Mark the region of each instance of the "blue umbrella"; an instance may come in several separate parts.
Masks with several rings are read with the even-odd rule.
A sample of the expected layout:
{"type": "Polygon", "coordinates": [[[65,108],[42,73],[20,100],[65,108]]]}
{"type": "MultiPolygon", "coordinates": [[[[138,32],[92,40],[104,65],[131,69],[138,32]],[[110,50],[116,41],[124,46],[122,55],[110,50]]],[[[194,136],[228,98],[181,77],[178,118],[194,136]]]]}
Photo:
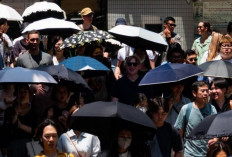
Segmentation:
{"type": "Polygon", "coordinates": [[[91,58],[92,57],[77,56],[76,57],[72,57],[61,62],[59,65],[65,66],[65,67],[74,71],[84,71],[88,70],[101,71],[109,71],[109,69],[103,64],[95,59],[91,58]]]}
{"type": "Polygon", "coordinates": [[[177,82],[188,78],[194,76],[202,74],[204,72],[199,68],[191,64],[182,64],[172,63],[168,63],[163,65],[157,67],[157,68],[151,70],[144,76],[139,85],[147,85],[162,84],[166,83],[177,82]]]}

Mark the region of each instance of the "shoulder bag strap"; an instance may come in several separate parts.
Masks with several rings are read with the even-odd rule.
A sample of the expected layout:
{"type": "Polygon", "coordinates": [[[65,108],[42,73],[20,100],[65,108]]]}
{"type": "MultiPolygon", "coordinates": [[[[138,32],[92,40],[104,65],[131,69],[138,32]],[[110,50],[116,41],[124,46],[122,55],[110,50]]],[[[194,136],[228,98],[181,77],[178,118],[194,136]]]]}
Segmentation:
{"type": "Polygon", "coordinates": [[[76,146],[71,139],[67,133],[65,133],[71,142],[72,144],[75,148],[79,156],[82,157],[78,150],[76,146]]]}

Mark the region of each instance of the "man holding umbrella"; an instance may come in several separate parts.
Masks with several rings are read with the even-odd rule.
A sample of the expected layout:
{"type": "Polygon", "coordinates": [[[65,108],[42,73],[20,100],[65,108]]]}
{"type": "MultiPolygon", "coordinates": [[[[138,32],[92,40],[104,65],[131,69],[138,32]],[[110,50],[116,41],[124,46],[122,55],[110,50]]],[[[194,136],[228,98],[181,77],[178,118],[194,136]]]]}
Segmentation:
{"type": "MultiPolygon", "coordinates": [[[[184,135],[184,131],[186,136],[188,136],[193,129],[194,128],[206,117],[213,114],[216,114],[217,112],[214,106],[208,103],[209,91],[208,85],[203,81],[198,81],[192,84],[192,92],[195,99],[195,101],[190,103],[183,106],[178,116],[175,124],[174,127],[178,129],[182,138],[184,135]]],[[[205,140],[191,140],[187,139],[184,145],[185,145],[184,150],[184,156],[190,156],[201,157],[206,155],[207,145],[207,141],[205,140]]]]}
{"type": "Polygon", "coordinates": [[[90,9],[92,8],[87,8],[89,7],[82,9],[80,13],[79,14],[81,15],[83,22],[84,23],[77,26],[83,31],[86,31],[97,30],[97,27],[93,25],[92,26],[93,14],[94,12],[90,9]]]}

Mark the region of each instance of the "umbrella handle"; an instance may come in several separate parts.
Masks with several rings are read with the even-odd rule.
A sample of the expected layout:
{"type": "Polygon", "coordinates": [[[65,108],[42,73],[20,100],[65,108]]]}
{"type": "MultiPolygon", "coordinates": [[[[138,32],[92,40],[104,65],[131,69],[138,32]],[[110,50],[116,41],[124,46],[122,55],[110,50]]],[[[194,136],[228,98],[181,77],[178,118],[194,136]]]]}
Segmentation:
{"type": "Polygon", "coordinates": [[[69,51],[69,56],[72,57],[72,54],[70,50],[69,51]]]}

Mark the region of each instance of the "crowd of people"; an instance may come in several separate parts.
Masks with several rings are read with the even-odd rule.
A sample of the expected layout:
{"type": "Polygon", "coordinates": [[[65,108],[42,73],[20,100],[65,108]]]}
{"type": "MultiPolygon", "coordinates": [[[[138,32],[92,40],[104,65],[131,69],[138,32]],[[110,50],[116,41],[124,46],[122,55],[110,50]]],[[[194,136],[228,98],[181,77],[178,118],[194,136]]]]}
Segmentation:
{"type": "MultiPolygon", "coordinates": [[[[174,17],[166,17],[163,24],[164,29],[160,34],[168,44],[167,52],[158,52],[140,47],[133,48],[123,43],[117,50],[105,47],[104,43],[95,43],[78,46],[73,50],[59,49],[64,39],[62,35],[49,35],[46,42],[42,40],[40,32],[36,30],[24,33],[21,37],[13,40],[7,35],[8,25],[6,19],[0,19],[0,69],[11,67],[35,68],[46,65],[56,65],[68,58],[74,56],[89,56],[101,62],[109,68],[111,72],[90,76],[83,76],[92,90],[88,92],[73,92],[64,83],[53,87],[43,84],[5,84],[1,86],[0,101],[0,156],[15,157],[22,157],[29,156],[30,149],[27,145],[34,141],[38,141],[37,148],[42,152],[32,155],[52,157],[56,156],[85,157],[145,157],[149,156],[170,157],[192,156],[197,157],[219,157],[232,155],[232,142],[230,137],[216,138],[208,140],[203,139],[199,140],[186,139],[192,130],[207,116],[218,113],[227,111],[232,109],[232,80],[223,78],[192,77],[183,81],[166,84],[165,86],[139,86],[139,82],[148,71],[164,64],[174,63],[199,65],[212,60],[225,60],[232,63],[232,22],[228,23],[227,34],[214,31],[208,22],[199,22],[197,29],[200,37],[194,41],[192,48],[184,51],[181,46],[181,37],[173,31],[176,26],[174,17]],[[102,141],[96,136],[76,129],[70,121],[70,116],[84,105],[94,101],[118,101],[133,106],[148,115],[158,130],[152,139],[138,144],[132,130],[126,127],[118,128],[117,133],[112,141],[112,146],[105,148],[101,145],[102,141]]],[[[84,8],[80,13],[84,23],[77,26],[83,31],[93,31],[98,29],[92,23],[94,12],[89,8],[84,8]]],[[[127,25],[126,19],[118,18],[115,25],[127,25]]],[[[21,31],[28,25],[24,22],[21,26],[21,31]]]]}

